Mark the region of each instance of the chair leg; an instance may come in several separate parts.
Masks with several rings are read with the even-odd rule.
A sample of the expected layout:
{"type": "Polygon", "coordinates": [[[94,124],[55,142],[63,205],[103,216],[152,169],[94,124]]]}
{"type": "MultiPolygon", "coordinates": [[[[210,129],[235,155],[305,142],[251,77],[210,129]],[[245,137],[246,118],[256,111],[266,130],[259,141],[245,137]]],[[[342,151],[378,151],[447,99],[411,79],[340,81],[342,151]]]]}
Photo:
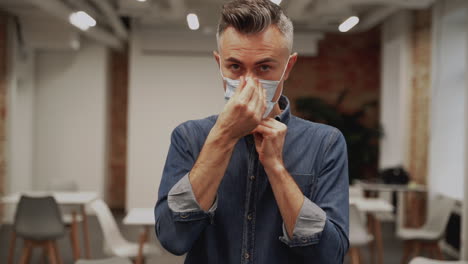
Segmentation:
{"type": "Polygon", "coordinates": [[[28,264],[30,260],[30,258],[32,247],[32,241],[26,240],[25,239],[24,243],[21,256],[20,259],[20,264],[28,264]]]}
{"type": "Polygon", "coordinates": [[[47,259],[48,254],[48,250],[46,245],[42,245],[42,253],[40,261],[41,264],[48,264],[48,257],[47,259]]]}
{"type": "Polygon", "coordinates": [[[76,212],[73,211],[72,214],[72,221],[70,229],[70,241],[72,246],[73,258],[75,262],[80,258],[80,251],[78,237],[78,227],[76,219],[76,212]]]}
{"type": "Polygon", "coordinates": [[[401,262],[401,264],[407,264],[412,254],[413,246],[413,242],[411,241],[404,241],[404,249],[403,256],[401,262]]]}
{"type": "Polygon", "coordinates": [[[440,247],[439,246],[437,242],[435,242],[430,246],[432,247],[434,252],[437,257],[438,260],[443,260],[445,259],[442,252],[440,247]]]}
{"type": "Polygon", "coordinates": [[[416,241],[414,241],[413,250],[413,254],[414,256],[418,256],[420,255],[421,251],[422,242],[416,241]]]}
{"type": "Polygon", "coordinates": [[[13,264],[14,262],[14,256],[16,244],[16,232],[13,230],[11,234],[10,244],[8,256],[8,264],[13,264]]]}
{"type": "Polygon", "coordinates": [[[52,241],[48,241],[46,242],[47,244],[48,254],[50,262],[50,264],[58,264],[56,259],[56,255],[52,241]]]}
{"type": "Polygon", "coordinates": [[[63,262],[61,258],[58,246],[56,241],[52,241],[54,242],[51,242],[53,246],[53,248],[55,252],[55,254],[57,261],[58,264],[63,264],[63,262]]]}
{"type": "Polygon", "coordinates": [[[349,254],[350,264],[360,264],[360,260],[359,249],[355,247],[351,247],[349,250],[349,254]]]}

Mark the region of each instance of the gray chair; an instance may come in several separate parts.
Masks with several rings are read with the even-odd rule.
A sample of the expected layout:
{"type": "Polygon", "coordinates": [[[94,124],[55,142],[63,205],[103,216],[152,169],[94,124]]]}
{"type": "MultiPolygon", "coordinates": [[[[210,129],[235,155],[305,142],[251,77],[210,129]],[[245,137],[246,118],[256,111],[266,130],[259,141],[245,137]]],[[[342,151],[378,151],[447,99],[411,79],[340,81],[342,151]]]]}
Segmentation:
{"type": "MultiPolygon", "coordinates": [[[[52,192],[77,192],[79,188],[75,180],[69,179],[58,178],[54,178],[50,180],[49,179],[46,190],[52,192]]],[[[74,221],[78,222],[82,222],[83,220],[81,215],[77,214],[79,212],[79,208],[75,205],[61,205],[61,210],[64,223],[68,226],[71,226],[73,223],[73,217],[75,217],[74,221]]]]}
{"type": "Polygon", "coordinates": [[[132,264],[132,263],[129,259],[125,258],[113,257],[115,258],[111,258],[96,260],[79,260],[74,264],[132,264]]]}
{"type": "Polygon", "coordinates": [[[61,264],[62,262],[57,245],[56,240],[64,236],[65,232],[65,227],[62,218],[60,210],[54,198],[50,196],[46,197],[32,197],[22,196],[18,204],[16,211],[14,225],[13,224],[15,236],[25,239],[20,260],[20,264],[29,263],[31,253],[33,248],[37,247],[41,247],[49,258],[51,264],[61,264]]]}

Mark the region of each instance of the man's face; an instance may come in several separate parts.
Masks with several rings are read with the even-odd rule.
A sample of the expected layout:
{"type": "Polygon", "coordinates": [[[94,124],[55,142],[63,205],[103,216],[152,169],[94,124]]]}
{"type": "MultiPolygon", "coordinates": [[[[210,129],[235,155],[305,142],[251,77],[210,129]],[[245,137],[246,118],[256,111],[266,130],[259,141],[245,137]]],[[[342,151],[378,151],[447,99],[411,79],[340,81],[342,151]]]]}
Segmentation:
{"type": "MultiPolygon", "coordinates": [[[[297,54],[292,55],[288,64],[288,60],[290,56],[287,44],[284,36],[277,27],[272,25],[261,33],[252,34],[248,35],[240,33],[232,27],[229,27],[224,31],[219,40],[219,53],[214,53],[216,59],[224,76],[231,79],[238,79],[242,76],[267,80],[280,80],[282,74],[286,67],[283,81],[287,79],[292,68],[297,58],[297,54]]],[[[274,101],[279,98],[282,88],[283,82],[281,82],[274,97],[274,101]]]]}

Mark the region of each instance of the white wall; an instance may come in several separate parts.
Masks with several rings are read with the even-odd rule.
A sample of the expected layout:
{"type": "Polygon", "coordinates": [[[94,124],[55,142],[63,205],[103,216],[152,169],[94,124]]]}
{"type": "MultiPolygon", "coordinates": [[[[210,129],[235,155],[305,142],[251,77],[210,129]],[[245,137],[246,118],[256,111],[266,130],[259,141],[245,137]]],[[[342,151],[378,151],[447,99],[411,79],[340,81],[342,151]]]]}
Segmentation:
{"type": "MultiPolygon", "coordinates": [[[[129,87],[128,142],[127,195],[127,209],[135,207],[153,207],[157,199],[157,193],[170,141],[170,135],[173,129],[180,123],[190,119],[196,119],[219,113],[224,104],[222,83],[216,63],[211,53],[185,53],[179,56],[173,53],[167,54],[161,53],[143,54],[141,50],[142,45],[141,41],[142,37],[138,26],[134,26],[134,30],[131,39],[130,78],[129,87]]],[[[179,35],[179,39],[174,38],[172,42],[190,42],[184,35],[179,35]]]]}
{"type": "Polygon", "coordinates": [[[463,200],[464,166],[465,161],[464,144],[465,127],[466,117],[464,111],[465,103],[466,75],[466,50],[467,42],[466,25],[467,21],[466,10],[462,1],[450,1],[438,1],[434,9],[433,20],[434,29],[433,34],[433,66],[432,74],[433,78],[431,102],[431,130],[429,164],[429,193],[441,193],[459,200],[463,200]]]}
{"type": "MultiPolygon", "coordinates": [[[[34,67],[35,61],[35,55],[33,51],[18,47],[16,27],[12,19],[8,23],[8,38],[7,46],[9,50],[8,55],[7,80],[8,78],[6,97],[7,108],[6,115],[6,131],[5,158],[6,162],[5,181],[5,194],[16,192],[32,190],[33,174],[33,130],[35,86],[35,71],[34,67]]],[[[2,220],[8,223],[12,221],[14,214],[15,206],[5,205],[4,217],[2,220]]]]}
{"type": "Polygon", "coordinates": [[[380,146],[379,168],[383,169],[390,167],[402,165],[407,168],[408,164],[408,155],[409,121],[409,114],[410,84],[411,66],[410,37],[411,19],[409,11],[402,11],[392,16],[384,22],[382,29],[381,92],[381,115],[380,117],[384,132],[384,136],[381,141],[380,146]]]}
{"type": "Polygon", "coordinates": [[[34,65],[35,61],[35,54],[30,50],[25,50],[18,46],[16,28],[12,20],[8,23],[8,38],[9,58],[7,96],[7,113],[6,120],[7,124],[6,133],[6,160],[7,164],[6,177],[6,186],[5,193],[9,193],[28,190],[32,190],[33,156],[33,135],[34,103],[35,89],[34,87],[35,75],[34,65]]]}
{"type": "Polygon", "coordinates": [[[106,156],[107,100],[107,48],[98,43],[84,42],[80,51],[38,51],[36,59],[36,86],[37,84],[35,111],[34,164],[34,188],[41,189],[46,187],[50,179],[57,178],[70,178],[75,180],[81,190],[97,191],[101,196],[103,195],[107,161],[106,156]]]}
{"type": "MultiPolygon", "coordinates": [[[[461,259],[468,262],[468,122],[465,122],[465,147],[464,176],[464,197],[462,205],[462,223],[461,246],[461,259]]],[[[468,117],[468,77],[465,77],[465,84],[465,117],[468,117]]],[[[468,66],[468,41],[466,41],[465,50],[465,60],[468,66]]],[[[468,37],[468,19],[465,22],[465,33],[468,37]]],[[[468,17],[468,2],[465,2],[466,14],[468,17]]],[[[468,67],[465,67],[465,76],[468,76],[468,67]]]]}

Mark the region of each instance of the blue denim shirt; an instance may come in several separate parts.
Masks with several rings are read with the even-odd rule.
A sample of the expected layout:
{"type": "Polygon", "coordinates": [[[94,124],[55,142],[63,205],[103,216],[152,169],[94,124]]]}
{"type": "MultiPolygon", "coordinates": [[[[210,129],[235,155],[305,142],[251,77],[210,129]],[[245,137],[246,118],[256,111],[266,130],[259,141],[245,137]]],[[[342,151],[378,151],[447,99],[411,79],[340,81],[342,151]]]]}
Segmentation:
{"type": "Polygon", "coordinates": [[[297,183],[304,195],[305,199],[295,225],[292,238],[287,235],[282,218],[266,174],[258,159],[252,135],[246,136],[237,142],[223,179],[218,189],[216,200],[208,211],[202,211],[193,194],[188,176],[217,117],[213,116],[204,119],[188,121],[178,126],[172,133],[170,146],[159,190],[158,200],[155,207],[156,233],[164,248],[177,256],[188,252],[185,263],[341,263],[349,247],[348,234],[349,207],[348,188],[347,152],[344,138],[338,130],[329,126],[310,122],[291,115],[288,99],[283,95],[278,102],[283,112],[275,118],[288,126],[283,151],[283,159],[287,170],[297,183]]]}

